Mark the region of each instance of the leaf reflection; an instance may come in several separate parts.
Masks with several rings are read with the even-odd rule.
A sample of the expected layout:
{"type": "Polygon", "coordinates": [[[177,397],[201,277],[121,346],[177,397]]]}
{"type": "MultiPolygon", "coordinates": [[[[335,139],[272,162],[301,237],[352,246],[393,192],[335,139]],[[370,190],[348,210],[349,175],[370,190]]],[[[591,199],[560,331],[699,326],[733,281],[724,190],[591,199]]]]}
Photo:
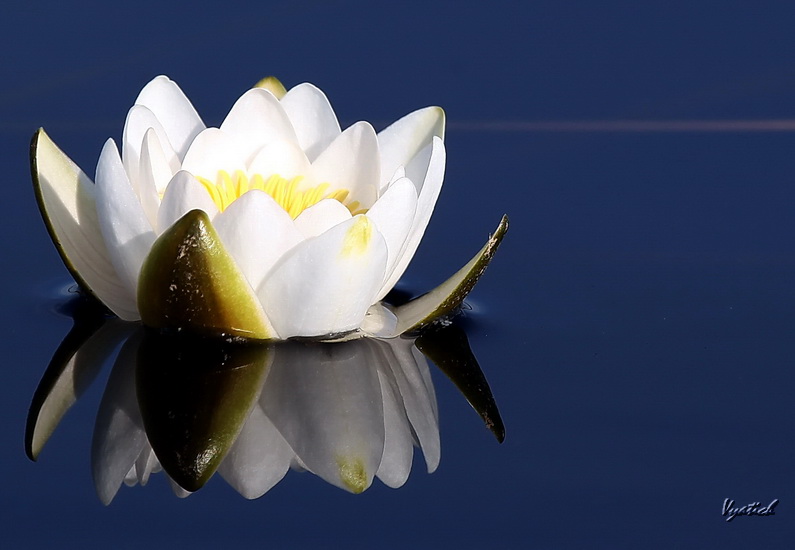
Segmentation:
{"type": "Polygon", "coordinates": [[[157,333],[95,313],[74,315],[75,325],[56,352],[32,400],[26,435],[26,452],[34,461],[65,414],[120,346],[97,413],[91,452],[92,474],[101,502],[111,503],[122,483],[145,485],[152,473],[164,470],[179,497],[201,488],[217,472],[246,499],[262,496],[285,476],[289,468],[309,471],[336,486],[356,494],[366,490],[376,477],[389,487],[400,487],[409,479],[415,445],[421,449],[429,473],[435,471],[440,461],[439,413],[426,355],[454,382],[500,442],[505,430],[491,392],[463,333],[455,324],[426,331],[417,339],[362,339],[335,344],[292,341],[261,345],[157,333]]]}

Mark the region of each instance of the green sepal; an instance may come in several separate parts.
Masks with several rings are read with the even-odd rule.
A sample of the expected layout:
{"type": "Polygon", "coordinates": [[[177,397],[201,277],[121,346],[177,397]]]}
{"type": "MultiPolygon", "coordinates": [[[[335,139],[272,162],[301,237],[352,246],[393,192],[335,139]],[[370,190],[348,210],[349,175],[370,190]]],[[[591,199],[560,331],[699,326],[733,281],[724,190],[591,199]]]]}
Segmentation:
{"type": "Polygon", "coordinates": [[[508,228],[508,217],[504,215],[494,234],[490,236],[487,242],[479,252],[462,268],[446,281],[429,292],[401,306],[395,308],[394,312],[398,320],[396,331],[396,335],[415,332],[455,312],[475,285],[491,261],[508,228]]]}
{"type": "Polygon", "coordinates": [[[490,387],[471,349],[465,332],[454,323],[448,326],[431,329],[420,335],[415,342],[416,347],[444,373],[456,386],[471,406],[480,416],[500,444],[505,439],[505,428],[490,387]]]}
{"type": "Polygon", "coordinates": [[[273,76],[269,76],[262,79],[255,84],[254,88],[261,88],[270,91],[277,99],[281,100],[287,92],[286,88],[279,79],[273,76]]]}
{"type": "Polygon", "coordinates": [[[130,332],[129,324],[108,317],[107,308],[89,295],[77,297],[73,305],[75,309],[70,313],[75,323],[55,352],[33,396],[27,418],[25,438],[25,452],[32,461],[37,460],[39,454],[67,412],[96,378],[108,356],[130,332]]]}
{"type": "Polygon", "coordinates": [[[195,209],[182,217],[161,235],[155,242],[141,269],[138,288],[138,308],[143,323],[150,327],[160,329],[174,328],[205,335],[225,335],[260,340],[273,339],[275,335],[252,288],[222,243],[205,212],[195,209]]]}
{"type": "Polygon", "coordinates": [[[137,317],[129,291],[118,278],[113,267],[101,232],[96,206],[95,187],[92,181],[50,138],[41,127],[32,137],[30,148],[31,173],[36,201],[49,235],[66,268],[84,292],[95,297],[122,318],[129,320],[137,317]],[[93,285],[84,276],[89,275],[93,285]]]}
{"type": "MultiPolygon", "coordinates": [[[[69,258],[60,239],[60,236],[54,225],[49,211],[51,207],[43,189],[42,164],[48,162],[53,165],[70,165],[70,160],[52,141],[42,127],[34,133],[31,140],[30,151],[31,175],[37,204],[48,232],[65,266],[82,290],[93,295],[91,288],[83,279],[69,258]]],[[[94,196],[87,193],[80,193],[81,187],[92,184],[87,176],[75,165],[70,178],[64,178],[65,185],[69,185],[71,194],[76,197],[75,203],[84,202],[89,206],[83,209],[88,212],[95,212],[94,196]]],[[[59,219],[69,220],[69,216],[59,216],[59,219]]],[[[93,225],[98,229],[99,225],[97,220],[93,225]]]]}
{"type": "Polygon", "coordinates": [[[259,395],[272,355],[271,346],[235,343],[189,336],[165,336],[147,330],[137,353],[136,391],[146,434],[154,452],[165,471],[181,487],[192,492],[201,488],[215,472],[237,438],[259,395]]]}

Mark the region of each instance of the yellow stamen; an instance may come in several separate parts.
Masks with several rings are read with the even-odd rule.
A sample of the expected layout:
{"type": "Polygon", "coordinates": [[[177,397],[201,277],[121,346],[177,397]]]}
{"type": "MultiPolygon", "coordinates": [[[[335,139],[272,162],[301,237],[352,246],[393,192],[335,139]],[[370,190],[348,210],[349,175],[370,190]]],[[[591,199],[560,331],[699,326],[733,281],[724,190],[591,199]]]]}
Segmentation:
{"type": "Polygon", "coordinates": [[[230,204],[250,190],[260,190],[270,195],[293,219],[306,209],[325,199],[334,199],[346,206],[353,215],[364,213],[368,210],[360,208],[360,204],[357,200],[346,203],[350,191],[343,189],[326,192],[331,184],[325,183],[303,190],[298,189],[304,176],[298,176],[288,180],[275,174],[266,179],[259,174],[255,174],[250,178],[243,172],[238,170],[232,175],[222,170],[218,174],[215,182],[197,175],[197,180],[203,185],[212,199],[221,211],[225,210],[230,204]]]}

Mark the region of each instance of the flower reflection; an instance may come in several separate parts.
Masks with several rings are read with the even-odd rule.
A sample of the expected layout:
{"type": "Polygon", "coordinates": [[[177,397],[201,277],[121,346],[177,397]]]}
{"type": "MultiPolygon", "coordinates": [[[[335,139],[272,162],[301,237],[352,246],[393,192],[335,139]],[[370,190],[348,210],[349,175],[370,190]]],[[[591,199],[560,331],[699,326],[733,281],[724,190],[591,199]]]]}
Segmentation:
{"type": "Polygon", "coordinates": [[[119,349],[96,416],[91,454],[93,479],[100,499],[108,505],[123,483],[145,485],[152,473],[164,470],[176,494],[183,497],[202,487],[216,471],[245,498],[259,498],[282,479],[289,469],[311,472],[341,489],[360,494],[372,484],[374,476],[390,487],[400,487],[408,480],[415,446],[422,450],[428,472],[435,472],[440,460],[439,414],[426,354],[455,382],[501,442],[504,432],[493,397],[462,332],[454,325],[424,333],[419,339],[364,339],[332,344],[294,341],[266,345],[203,339],[181,334],[166,336],[108,318],[98,322],[93,314],[89,325],[77,314],[75,327],[56,352],[31,404],[26,441],[28,454],[34,460],[72,403],[76,401],[115,349],[119,349]]]}

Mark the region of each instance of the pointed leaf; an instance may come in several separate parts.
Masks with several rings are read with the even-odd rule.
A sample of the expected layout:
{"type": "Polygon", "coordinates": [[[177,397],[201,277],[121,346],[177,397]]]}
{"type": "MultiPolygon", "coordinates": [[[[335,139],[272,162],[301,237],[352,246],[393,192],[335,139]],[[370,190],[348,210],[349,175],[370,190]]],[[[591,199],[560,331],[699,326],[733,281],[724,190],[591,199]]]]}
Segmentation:
{"type": "Polygon", "coordinates": [[[488,428],[500,443],[505,440],[505,428],[489,385],[470,347],[465,332],[454,324],[424,333],[415,342],[418,349],[450,378],[472,407],[481,417],[488,428]]]}
{"type": "Polygon", "coordinates": [[[114,349],[130,330],[130,325],[107,317],[107,310],[93,298],[80,297],[74,315],[74,324],[55,352],[34,394],[28,415],[25,439],[25,448],[27,456],[34,461],[66,413],[95,379],[105,361],[114,349]]]}
{"type": "Polygon", "coordinates": [[[508,228],[508,217],[504,215],[497,229],[484,246],[466,265],[446,281],[431,291],[395,309],[395,313],[398,319],[397,331],[396,335],[416,331],[456,311],[483,273],[492,259],[508,228]]]}
{"type": "Polygon", "coordinates": [[[271,339],[277,337],[251,287],[222,243],[205,212],[194,209],[179,220],[156,240],[141,270],[138,292],[138,307],[145,325],[155,328],[182,328],[206,334],[223,334],[252,339],[271,339]]]}
{"type": "Polygon", "coordinates": [[[183,488],[192,492],[202,487],[214,473],[235,441],[259,395],[271,355],[271,347],[233,344],[211,339],[165,337],[149,332],[144,338],[138,351],[136,386],[141,413],[147,436],[158,459],[168,475],[183,488]]]}
{"type": "Polygon", "coordinates": [[[31,167],[34,189],[39,208],[51,238],[69,272],[82,289],[96,297],[121,318],[128,319],[137,317],[134,297],[118,276],[111,262],[109,253],[103,240],[96,208],[96,192],[94,184],[79,167],[60,150],[41,128],[33,137],[31,144],[31,167]]]}

